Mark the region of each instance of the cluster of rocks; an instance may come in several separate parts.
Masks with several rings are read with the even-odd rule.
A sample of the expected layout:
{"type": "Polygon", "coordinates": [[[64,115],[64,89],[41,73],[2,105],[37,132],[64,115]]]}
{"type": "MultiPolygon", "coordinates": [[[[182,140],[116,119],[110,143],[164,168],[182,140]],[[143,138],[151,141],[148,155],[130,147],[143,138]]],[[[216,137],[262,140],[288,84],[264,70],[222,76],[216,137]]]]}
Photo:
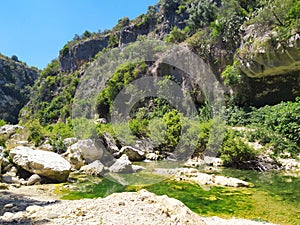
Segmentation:
{"type": "Polygon", "coordinates": [[[286,171],[291,171],[300,172],[300,161],[298,161],[295,159],[286,159],[281,158],[277,160],[281,164],[281,168],[286,171]]]}
{"type": "Polygon", "coordinates": [[[138,142],[135,147],[129,146],[124,146],[120,148],[116,145],[116,142],[110,134],[104,134],[103,140],[94,140],[90,139],[82,140],[78,140],[75,138],[68,138],[64,140],[65,147],[67,145],[67,150],[60,154],[54,152],[52,146],[46,142],[37,147],[27,141],[23,134],[24,127],[17,125],[5,125],[0,128],[0,135],[2,139],[6,141],[6,149],[0,147],[0,167],[1,181],[15,186],[28,185],[51,182],[64,182],[68,180],[70,172],[75,171],[79,171],[86,174],[96,176],[102,176],[106,173],[135,173],[145,168],[139,166],[133,165],[132,162],[146,160],[157,160],[163,157],[153,150],[152,146],[148,143],[138,142]]]}
{"type": "Polygon", "coordinates": [[[154,172],[158,174],[166,174],[173,175],[173,179],[174,179],[178,181],[190,181],[188,182],[196,183],[202,186],[215,186],[234,187],[251,187],[254,185],[251,183],[247,182],[240,179],[218,175],[213,174],[209,174],[201,172],[197,169],[193,168],[185,168],[167,169],[157,168],[154,172]]]}
{"type": "MultiPolygon", "coordinates": [[[[149,140],[140,141],[134,146],[126,146],[118,147],[113,137],[107,133],[104,134],[102,140],[94,140],[90,139],[82,140],[78,140],[75,138],[70,138],[63,140],[68,149],[62,154],[54,153],[51,145],[45,143],[36,148],[25,140],[21,133],[24,128],[18,125],[6,125],[0,128],[0,135],[3,140],[6,140],[7,146],[6,150],[0,147],[1,181],[15,186],[28,185],[51,182],[64,182],[68,180],[70,172],[77,171],[94,176],[102,176],[108,173],[134,173],[146,169],[140,166],[133,165],[131,162],[149,160],[157,160],[168,157],[168,154],[155,151],[153,146],[149,140]]],[[[194,159],[188,160],[185,164],[186,167],[196,167],[196,169],[177,169],[172,172],[175,176],[177,180],[186,180],[198,183],[202,185],[216,185],[237,187],[242,186],[249,187],[249,183],[233,178],[228,178],[220,176],[211,175],[199,172],[199,168],[207,168],[211,171],[222,165],[221,159],[212,157],[205,157],[202,159],[194,159]]],[[[262,168],[262,171],[274,168],[278,170],[277,165],[271,157],[261,157],[261,161],[257,161],[257,165],[252,162],[244,162],[244,166],[257,166],[257,168],[262,168]]],[[[287,170],[300,168],[300,163],[295,160],[286,159],[280,161],[283,168],[287,170]]],[[[2,188],[6,188],[5,184],[2,188]]]]}
{"type": "MultiPolygon", "coordinates": [[[[196,214],[189,209],[180,201],[169,197],[165,195],[158,196],[145,190],[141,190],[137,192],[131,192],[115,193],[105,198],[74,200],[73,201],[63,200],[64,201],[52,200],[48,201],[36,199],[31,199],[26,202],[23,202],[24,208],[18,211],[8,211],[0,215],[0,223],[3,224],[67,224],[101,224],[105,225],[122,224],[137,224],[168,225],[172,224],[181,225],[212,225],[216,224],[223,225],[263,225],[272,225],[270,223],[258,222],[242,219],[231,219],[227,220],[216,217],[202,217],[196,214]]],[[[15,207],[13,203],[8,203],[5,208],[15,207]]]]}
{"type": "Polygon", "coordinates": [[[252,186],[252,184],[248,182],[235,178],[231,177],[227,177],[213,174],[208,174],[200,172],[196,169],[188,168],[180,168],[175,175],[175,179],[181,181],[181,180],[194,182],[199,184],[200,185],[218,186],[237,187],[248,187],[252,186]]]}

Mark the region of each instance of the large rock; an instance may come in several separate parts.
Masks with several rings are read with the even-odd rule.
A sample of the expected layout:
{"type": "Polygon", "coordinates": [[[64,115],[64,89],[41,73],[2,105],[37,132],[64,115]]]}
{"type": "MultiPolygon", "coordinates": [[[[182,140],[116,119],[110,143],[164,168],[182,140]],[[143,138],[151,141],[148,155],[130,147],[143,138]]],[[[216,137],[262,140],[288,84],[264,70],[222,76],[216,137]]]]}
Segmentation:
{"type": "Polygon", "coordinates": [[[295,159],[285,159],[279,158],[278,160],[281,165],[281,168],[287,171],[293,171],[300,172],[300,161],[295,159]]]}
{"type": "Polygon", "coordinates": [[[122,155],[120,158],[115,161],[115,162],[109,169],[110,172],[119,173],[130,173],[134,172],[132,166],[132,164],[129,160],[127,155],[122,155]]]}
{"type": "Polygon", "coordinates": [[[74,144],[78,141],[77,138],[73,137],[74,138],[67,138],[63,140],[64,145],[68,147],[74,144]]]}
{"type": "Polygon", "coordinates": [[[12,125],[6,124],[8,125],[1,126],[0,129],[0,136],[3,140],[7,140],[8,139],[19,130],[22,130],[23,128],[22,126],[16,125],[12,125]]]}
{"type": "Polygon", "coordinates": [[[69,161],[75,169],[80,169],[83,165],[92,163],[93,161],[102,159],[103,154],[103,150],[102,146],[91,139],[88,139],[84,140],[80,140],[76,143],[70,146],[67,150],[63,155],[65,159],[69,161]]]}
{"type": "Polygon", "coordinates": [[[115,139],[114,140],[113,136],[106,132],[104,132],[103,135],[103,140],[105,145],[107,149],[111,154],[115,154],[115,153],[119,152],[119,148],[117,147],[115,139]]]}
{"type": "Polygon", "coordinates": [[[65,153],[61,155],[71,164],[71,165],[74,169],[78,170],[83,166],[85,165],[85,161],[83,157],[82,153],[79,148],[75,147],[69,147],[65,153]]]}
{"type": "Polygon", "coordinates": [[[69,175],[71,167],[70,163],[63,158],[59,155],[53,152],[49,152],[40,150],[34,150],[28,147],[18,146],[10,151],[9,155],[13,162],[17,165],[21,167],[25,170],[51,179],[57,181],[61,182],[66,181],[69,175]]]}
{"type": "Polygon", "coordinates": [[[106,170],[104,165],[98,160],[97,160],[93,162],[92,163],[81,167],[80,170],[80,171],[85,173],[89,175],[96,176],[100,176],[104,174],[106,170]]]}
{"type": "Polygon", "coordinates": [[[64,47],[64,49],[60,51],[59,60],[60,65],[60,69],[65,72],[68,71],[73,71],[79,69],[81,65],[82,65],[87,62],[92,58],[100,51],[106,47],[107,47],[109,39],[109,35],[107,36],[98,36],[77,42],[69,44],[69,45],[64,47]]]}
{"type": "Polygon", "coordinates": [[[238,187],[248,187],[252,185],[252,184],[242,180],[235,178],[216,175],[212,174],[208,174],[200,172],[196,169],[188,168],[177,168],[179,169],[175,169],[175,179],[177,180],[184,181],[188,181],[195,182],[201,185],[219,186],[238,187]]]}
{"type": "Polygon", "coordinates": [[[123,146],[119,152],[118,155],[121,155],[126,154],[128,157],[130,161],[141,161],[147,158],[146,157],[146,156],[144,152],[138,149],[134,148],[130,146],[123,146]]]}

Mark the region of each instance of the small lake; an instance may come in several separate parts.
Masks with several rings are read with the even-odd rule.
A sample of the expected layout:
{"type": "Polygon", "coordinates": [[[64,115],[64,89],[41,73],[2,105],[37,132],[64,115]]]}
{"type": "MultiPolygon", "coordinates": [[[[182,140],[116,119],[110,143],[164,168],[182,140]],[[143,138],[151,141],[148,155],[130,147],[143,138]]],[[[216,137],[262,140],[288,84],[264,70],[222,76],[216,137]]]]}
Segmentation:
{"type": "MultiPolygon", "coordinates": [[[[154,162],[152,163],[139,163],[139,165],[147,166],[147,170],[139,173],[107,178],[95,178],[83,176],[74,178],[74,183],[69,185],[71,189],[60,187],[59,192],[63,194],[63,199],[74,199],[104,197],[115,192],[136,191],[143,188],[158,195],[166,195],[180,200],[193,211],[202,216],[219,216],[223,218],[230,218],[232,217],[249,219],[257,221],[266,221],[284,225],[289,224],[296,225],[300,225],[300,174],[287,174],[276,172],[269,172],[261,173],[254,171],[245,171],[225,168],[219,171],[214,173],[238,178],[253,183],[255,187],[247,188],[217,187],[202,186],[186,182],[172,180],[170,177],[163,174],[159,175],[151,173],[151,169],[159,167],[164,168],[168,168],[168,164],[154,162]],[[129,185],[123,185],[119,183],[125,183],[129,181],[129,185]]],[[[178,163],[178,167],[182,166],[178,163]]]]}

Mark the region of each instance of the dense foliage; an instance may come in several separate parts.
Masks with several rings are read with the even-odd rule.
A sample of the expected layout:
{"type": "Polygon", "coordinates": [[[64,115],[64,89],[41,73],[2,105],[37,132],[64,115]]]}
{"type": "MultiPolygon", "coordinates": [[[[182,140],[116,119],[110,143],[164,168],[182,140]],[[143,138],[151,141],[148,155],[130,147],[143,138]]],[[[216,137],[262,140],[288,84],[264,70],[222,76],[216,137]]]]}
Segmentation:
{"type": "Polygon", "coordinates": [[[57,60],[54,60],[42,71],[41,76],[35,84],[33,88],[33,92],[32,97],[30,101],[27,106],[23,110],[23,115],[22,119],[26,121],[30,119],[37,119],[40,123],[44,125],[54,123],[59,119],[63,121],[70,117],[71,113],[72,101],[75,94],[76,88],[79,82],[79,73],[75,72],[70,74],[64,74],[59,71],[59,65],[57,60]]]}
{"type": "Polygon", "coordinates": [[[147,68],[145,62],[140,63],[136,63],[130,62],[119,66],[116,70],[116,71],[106,85],[106,88],[101,91],[98,97],[97,102],[97,110],[98,114],[102,117],[107,117],[107,116],[110,111],[110,107],[112,106],[113,102],[117,95],[122,89],[127,84],[128,84],[135,79],[143,75],[145,75],[147,68]]]}
{"type": "Polygon", "coordinates": [[[294,102],[283,102],[277,105],[273,106],[267,106],[256,109],[257,108],[252,108],[247,110],[240,108],[235,107],[230,110],[230,115],[228,120],[230,125],[237,126],[247,126],[256,129],[250,133],[248,138],[252,141],[258,141],[262,144],[267,145],[273,150],[276,155],[280,154],[284,152],[288,152],[294,156],[300,153],[300,139],[299,135],[300,131],[300,100],[299,98],[294,102]]]}

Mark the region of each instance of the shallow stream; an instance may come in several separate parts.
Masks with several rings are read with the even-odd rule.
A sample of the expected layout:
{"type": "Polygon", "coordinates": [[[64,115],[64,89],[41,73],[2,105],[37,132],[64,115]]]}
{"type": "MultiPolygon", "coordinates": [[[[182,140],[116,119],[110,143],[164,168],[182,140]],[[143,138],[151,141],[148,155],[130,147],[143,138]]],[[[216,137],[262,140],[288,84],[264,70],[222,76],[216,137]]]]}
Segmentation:
{"type": "Polygon", "coordinates": [[[143,188],[159,195],[166,195],[180,200],[193,211],[203,216],[219,216],[223,218],[244,218],[259,221],[266,221],[278,224],[289,225],[287,224],[300,225],[300,174],[287,174],[276,172],[271,172],[261,173],[254,171],[244,171],[233,169],[223,169],[214,173],[238,178],[253,183],[254,187],[249,188],[215,187],[203,186],[186,182],[172,180],[172,178],[163,174],[158,175],[149,172],[151,169],[159,167],[168,167],[163,163],[140,163],[140,165],[147,166],[148,170],[132,175],[125,175],[108,179],[106,178],[78,177],[74,177],[74,183],[70,184],[68,188],[59,187],[59,191],[64,194],[63,199],[73,199],[103,197],[115,192],[136,191],[143,188]],[[125,183],[129,180],[129,185],[121,185],[120,183],[125,183]],[[119,179],[119,183],[114,181],[119,179]]]}

